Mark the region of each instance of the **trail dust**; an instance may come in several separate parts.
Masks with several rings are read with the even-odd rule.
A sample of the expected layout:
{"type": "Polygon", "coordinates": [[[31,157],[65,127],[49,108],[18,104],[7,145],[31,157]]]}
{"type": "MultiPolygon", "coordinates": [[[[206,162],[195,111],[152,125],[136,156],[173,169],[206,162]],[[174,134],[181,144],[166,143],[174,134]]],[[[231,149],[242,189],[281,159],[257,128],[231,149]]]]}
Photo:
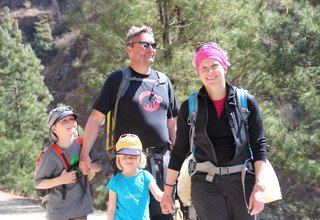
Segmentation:
{"type": "MultiPolygon", "coordinates": [[[[11,194],[6,192],[0,191],[0,219],[3,220],[46,220],[45,215],[45,209],[40,206],[37,202],[31,199],[11,194]]],[[[96,211],[88,216],[88,220],[103,220],[101,219],[107,220],[106,212],[100,211],[96,211]]]]}

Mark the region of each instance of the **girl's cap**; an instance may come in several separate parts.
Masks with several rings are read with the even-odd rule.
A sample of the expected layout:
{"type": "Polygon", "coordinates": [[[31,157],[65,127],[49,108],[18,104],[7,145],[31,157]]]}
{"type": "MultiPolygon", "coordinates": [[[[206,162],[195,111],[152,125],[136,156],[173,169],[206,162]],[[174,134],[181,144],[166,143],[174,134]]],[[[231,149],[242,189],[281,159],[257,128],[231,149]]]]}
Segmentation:
{"type": "Polygon", "coordinates": [[[137,156],[141,155],[142,151],[142,144],[138,136],[134,134],[124,134],[122,135],[121,135],[117,143],[116,144],[116,154],[119,155],[130,155],[137,156]]]}
{"type": "Polygon", "coordinates": [[[73,115],[76,120],[78,117],[78,115],[73,112],[73,108],[69,106],[64,106],[62,107],[58,107],[50,111],[48,118],[47,125],[49,129],[49,138],[52,143],[56,143],[58,139],[57,138],[55,134],[51,131],[51,127],[66,116],[73,115]]]}

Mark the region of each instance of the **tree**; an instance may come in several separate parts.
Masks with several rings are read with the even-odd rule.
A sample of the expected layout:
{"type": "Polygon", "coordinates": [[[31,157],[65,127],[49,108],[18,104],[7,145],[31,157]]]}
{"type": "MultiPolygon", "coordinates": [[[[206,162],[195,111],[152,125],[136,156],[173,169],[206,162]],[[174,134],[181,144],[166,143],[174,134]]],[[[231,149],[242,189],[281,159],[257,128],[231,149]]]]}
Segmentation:
{"type": "Polygon", "coordinates": [[[45,64],[49,63],[52,57],[54,56],[55,52],[54,45],[51,28],[47,18],[45,17],[40,17],[39,21],[35,23],[35,26],[36,32],[34,40],[33,45],[32,45],[36,54],[39,59],[41,59],[42,63],[45,64]]]}
{"type": "Polygon", "coordinates": [[[2,146],[0,149],[1,158],[0,159],[0,182],[4,184],[13,185],[17,188],[29,193],[33,192],[33,177],[34,161],[44,144],[44,138],[47,137],[46,120],[46,109],[51,99],[51,96],[44,84],[41,72],[43,68],[29,45],[23,45],[21,33],[18,27],[18,22],[10,17],[9,8],[4,8],[0,23],[0,91],[1,97],[0,102],[1,106],[0,111],[0,141],[2,146]]]}

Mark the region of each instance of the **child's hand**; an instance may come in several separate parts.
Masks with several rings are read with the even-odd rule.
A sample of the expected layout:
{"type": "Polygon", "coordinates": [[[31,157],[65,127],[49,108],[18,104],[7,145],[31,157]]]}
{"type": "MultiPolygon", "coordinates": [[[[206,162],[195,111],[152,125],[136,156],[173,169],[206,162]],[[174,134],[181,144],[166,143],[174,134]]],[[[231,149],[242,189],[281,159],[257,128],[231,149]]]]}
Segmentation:
{"type": "Polygon", "coordinates": [[[61,174],[60,176],[60,180],[62,184],[70,184],[76,182],[76,172],[78,171],[73,170],[75,171],[72,171],[68,172],[64,169],[61,174]]]}
{"type": "Polygon", "coordinates": [[[92,161],[88,155],[84,156],[83,154],[81,158],[80,157],[79,167],[81,171],[84,175],[87,175],[91,167],[91,161],[92,161]]]}

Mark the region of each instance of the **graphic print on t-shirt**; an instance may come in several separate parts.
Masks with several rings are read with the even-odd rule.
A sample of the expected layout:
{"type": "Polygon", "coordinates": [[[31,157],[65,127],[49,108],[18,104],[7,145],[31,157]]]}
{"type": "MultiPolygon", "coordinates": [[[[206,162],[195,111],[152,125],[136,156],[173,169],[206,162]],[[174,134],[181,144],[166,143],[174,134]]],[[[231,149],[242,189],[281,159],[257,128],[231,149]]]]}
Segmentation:
{"type": "Polygon", "coordinates": [[[78,174],[81,174],[81,172],[79,168],[78,169],[79,163],[79,156],[71,156],[70,158],[70,162],[69,171],[71,171],[76,170],[78,174]]]}
{"type": "Polygon", "coordinates": [[[161,101],[162,103],[162,97],[156,94],[151,92],[152,91],[143,91],[145,92],[141,92],[139,96],[139,103],[143,108],[144,109],[149,112],[155,112],[160,106],[161,101]]]}

